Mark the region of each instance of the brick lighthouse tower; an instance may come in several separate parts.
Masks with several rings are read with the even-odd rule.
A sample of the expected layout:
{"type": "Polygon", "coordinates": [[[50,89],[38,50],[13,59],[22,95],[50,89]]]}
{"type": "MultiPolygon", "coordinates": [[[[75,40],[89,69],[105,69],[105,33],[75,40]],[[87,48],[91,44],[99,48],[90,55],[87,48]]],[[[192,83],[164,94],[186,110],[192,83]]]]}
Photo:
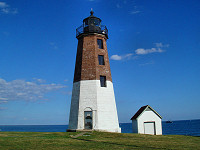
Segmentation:
{"type": "Polygon", "coordinates": [[[116,132],[121,132],[121,128],[119,128],[119,125],[117,112],[114,93],[112,80],[108,55],[106,41],[108,38],[108,31],[106,26],[101,25],[101,19],[94,16],[91,10],[91,15],[83,20],[83,25],[76,29],[76,38],[78,39],[78,43],[76,61],[74,76],[71,104],[69,123],[68,131],[93,130],[99,131],[116,132]]]}

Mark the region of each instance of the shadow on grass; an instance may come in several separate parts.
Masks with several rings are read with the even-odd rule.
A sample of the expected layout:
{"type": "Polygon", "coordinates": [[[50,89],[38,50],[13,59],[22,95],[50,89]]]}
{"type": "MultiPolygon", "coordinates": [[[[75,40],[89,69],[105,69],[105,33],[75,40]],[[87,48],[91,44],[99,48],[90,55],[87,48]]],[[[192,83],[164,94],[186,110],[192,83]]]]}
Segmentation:
{"type": "Polygon", "coordinates": [[[91,140],[87,139],[73,138],[72,137],[73,140],[86,141],[86,142],[101,143],[111,145],[121,146],[135,148],[142,149],[140,148],[144,149],[148,149],[146,148],[153,149],[168,149],[166,148],[162,148],[154,147],[140,146],[127,144],[123,144],[111,142],[99,141],[91,140]]]}

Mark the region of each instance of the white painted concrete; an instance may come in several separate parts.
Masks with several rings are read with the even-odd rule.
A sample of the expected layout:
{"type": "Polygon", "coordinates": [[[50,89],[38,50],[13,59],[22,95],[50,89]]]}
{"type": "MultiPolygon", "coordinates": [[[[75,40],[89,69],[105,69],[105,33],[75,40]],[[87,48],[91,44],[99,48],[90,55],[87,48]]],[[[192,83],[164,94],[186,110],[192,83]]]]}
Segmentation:
{"type": "Polygon", "coordinates": [[[84,81],[75,82],[73,85],[70,114],[69,125],[68,129],[75,130],[83,130],[84,128],[84,111],[92,111],[93,113],[93,130],[101,131],[114,132],[121,132],[121,128],[119,128],[119,125],[117,112],[114,93],[112,81],[106,81],[107,87],[100,87],[100,80],[82,80],[84,81]]]}

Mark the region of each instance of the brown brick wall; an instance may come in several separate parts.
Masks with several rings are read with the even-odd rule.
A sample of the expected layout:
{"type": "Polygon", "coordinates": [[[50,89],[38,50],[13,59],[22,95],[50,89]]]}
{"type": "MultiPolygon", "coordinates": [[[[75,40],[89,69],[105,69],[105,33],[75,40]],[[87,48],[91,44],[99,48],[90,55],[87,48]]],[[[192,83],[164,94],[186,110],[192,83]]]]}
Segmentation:
{"type": "Polygon", "coordinates": [[[100,75],[106,76],[106,80],[108,80],[112,82],[110,67],[108,54],[107,49],[106,40],[107,40],[105,36],[103,35],[98,34],[95,34],[91,35],[84,35],[78,38],[78,45],[77,50],[76,63],[74,75],[74,82],[76,82],[82,80],[100,80],[100,75]],[[104,57],[105,65],[99,65],[98,56],[99,55],[104,55],[104,57]],[[103,49],[99,49],[97,43],[97,39],[102,39],[103,41],[103,49]]]}

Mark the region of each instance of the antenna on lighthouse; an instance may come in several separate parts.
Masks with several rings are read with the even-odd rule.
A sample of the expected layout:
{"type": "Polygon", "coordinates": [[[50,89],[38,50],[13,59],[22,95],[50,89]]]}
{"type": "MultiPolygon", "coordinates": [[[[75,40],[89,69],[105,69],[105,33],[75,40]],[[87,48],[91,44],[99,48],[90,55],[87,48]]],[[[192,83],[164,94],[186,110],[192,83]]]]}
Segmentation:
{"type": "Polygon", "coordinates": [[[93,8],[91,8],[90,14],[93,15],[94,13],[93,8]]]}

